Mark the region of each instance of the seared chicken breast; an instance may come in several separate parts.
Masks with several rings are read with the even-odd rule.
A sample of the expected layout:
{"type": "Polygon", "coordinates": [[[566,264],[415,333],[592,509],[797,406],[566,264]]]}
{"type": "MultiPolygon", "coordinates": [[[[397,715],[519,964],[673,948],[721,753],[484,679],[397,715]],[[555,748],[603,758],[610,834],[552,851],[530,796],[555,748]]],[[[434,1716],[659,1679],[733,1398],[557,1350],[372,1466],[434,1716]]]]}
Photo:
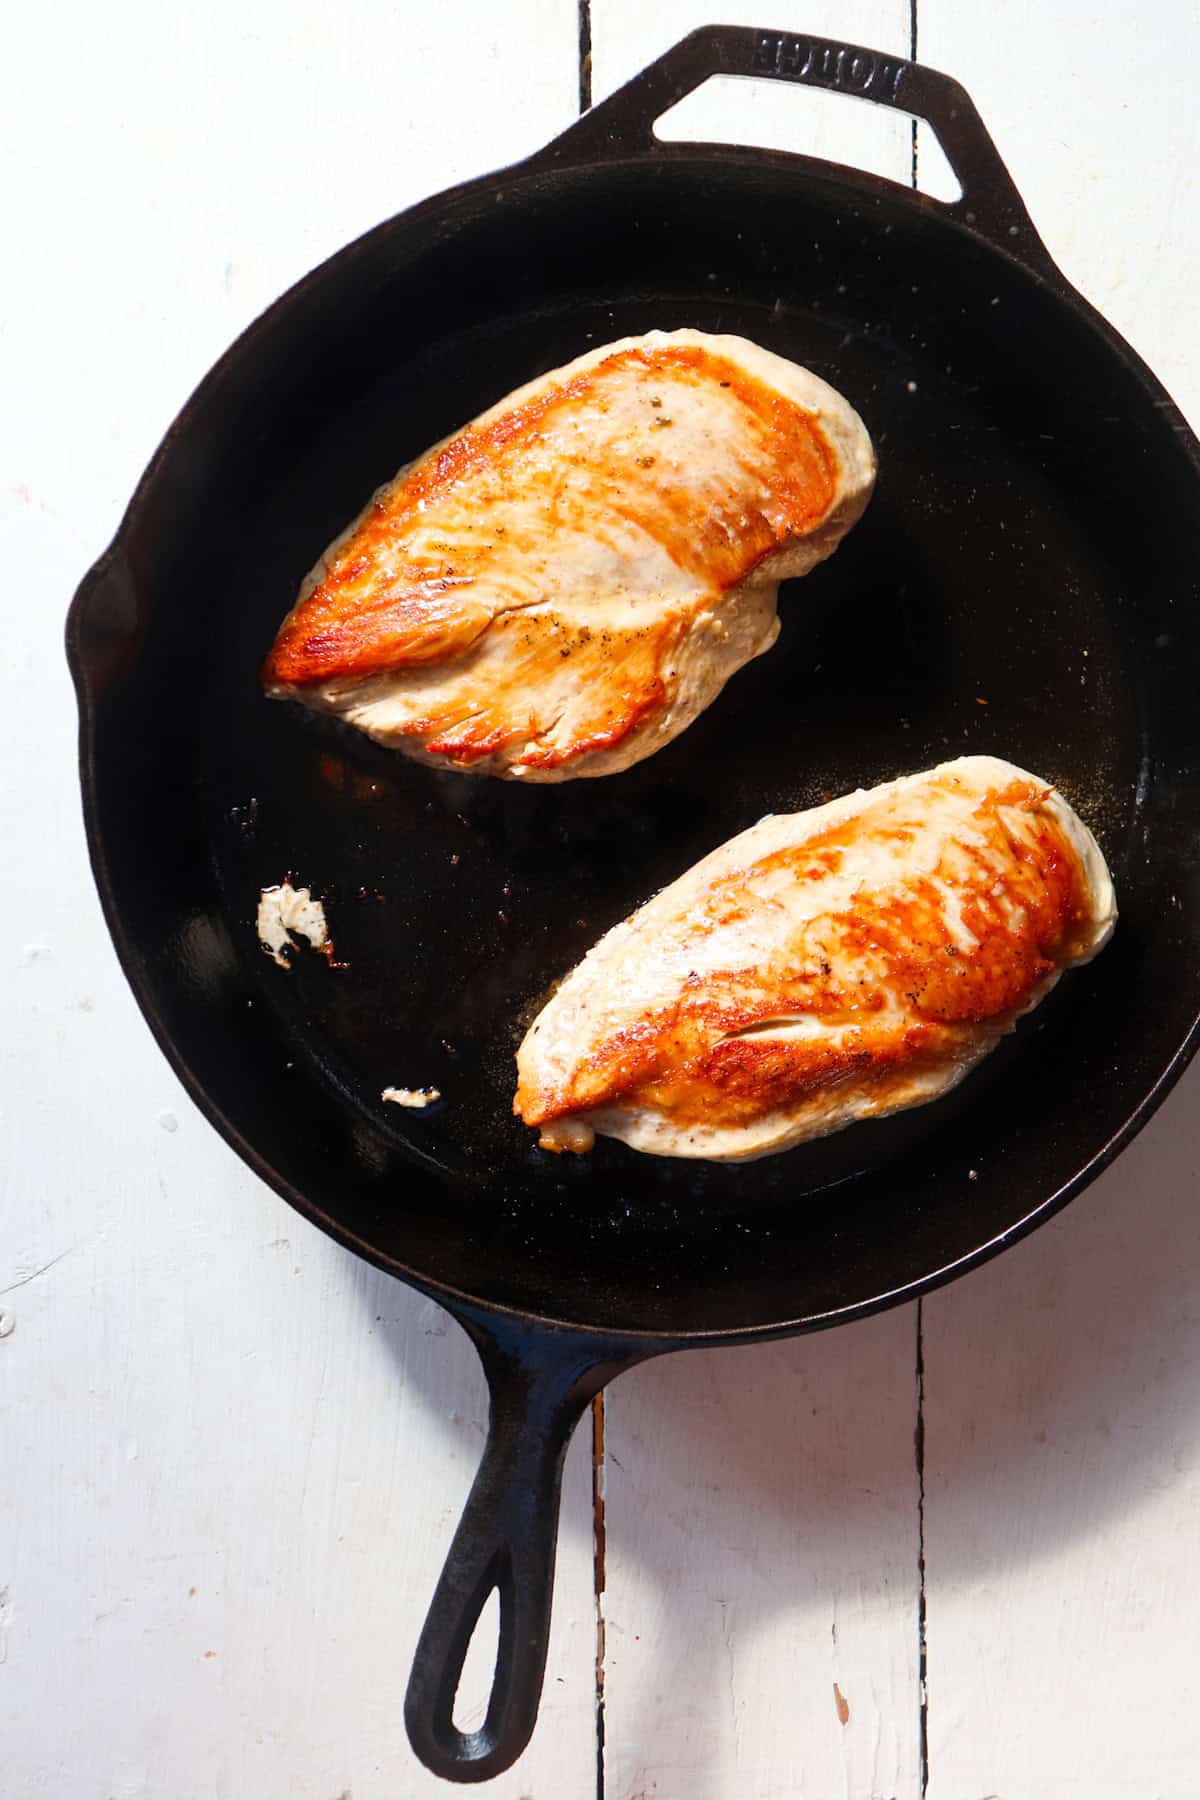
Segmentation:
{"type": "Polygon", "coordinates": [[[729,1160],[757,1158],[866,1119],[933,1100],[955,1085],[1053,986],[1063,969],[1092,958],[1110,938],[1117,914],[1112,882],[1094,837],[1061,796],[1034,775],[991,757],[968,757],[793,815],[768,817],[716,850],[604,937],[545,1005],[518,1050],[515,1109],[548,1149],[586,1151],[599,1131],[660,1155],[729,1160]]]}
{"type": "Polygon", "coordinates": [[[868,433],[850,405],[817,376],[740,338],[683,331],[627,339],[602,347],[520,389],[398,474],[330,548],[305,581],[263,667],[265,691],[341,716],[378,740],[430,764],[532,781],[556,781],[622,770],[673,739],[710,703],[733,672],[775,642],[777,585],[827,558],[867,504],[876,470],[868,433]]]}

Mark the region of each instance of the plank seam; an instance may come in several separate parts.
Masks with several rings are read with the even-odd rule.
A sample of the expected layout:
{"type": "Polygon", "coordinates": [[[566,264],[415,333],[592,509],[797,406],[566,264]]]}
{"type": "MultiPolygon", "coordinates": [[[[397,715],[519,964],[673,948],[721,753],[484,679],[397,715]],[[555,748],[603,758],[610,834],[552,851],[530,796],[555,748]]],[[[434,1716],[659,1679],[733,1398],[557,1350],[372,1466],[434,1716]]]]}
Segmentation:
{"type": "Polygon", "coordinates": [[[592,51],[591,0],[578,0],[579,87],[578,92],[579,112],[586,112],[592,106],[592,51]]]}
{"type": "Polygon", "coordinates": [[[918,1602],[917,1613],[919,1724],[918,1731],[919,1789],[922,1800],[927,1795],[929,1780],[926,1565],[925,1524],[925,1460],[923,1303],[919,1298],[916,1304],[916,1421],[914,1435],[914,1447],[917,1483],[917,1524],[918,1602]]]}
{"type": "MultiPolygon", "coordinates": [[[[910,0],[909,31],[909,60],[914,63],[918,61],[918,0],[910,0]]],[[[918,190],[919,121],[914,117],[911,121],[911,185],[914,190],[918,190]]],[[[581,5],[586,4],[586,0],[581,0],[581,5]]]]}
{"type": "Polygon", "coordinates": [[[597,1800],[605,1800],[605,1664],[606,1636],[604,1605],[606,1541],[605,1500],[605,1400],[602,1389],[594,1398],[592,1405],[593,1450],[592,1465],[593,1472],[594,1596],[596,1626],[595,1701],[597,1772],[597,1800]]]}
{"type": "MultiPolygon", "coordinates": [[[[921,1800],[927,1795],[929,1783],[927,1599],[926,1584],[925,1499],[925,1456],[923,1300],[916,1301],[916,1417],[914,1444],[917,1483],[918,1587],[917,1625],[918,1647],[918,1695],[919,1707],[918,1730],[919,1789],[921,1800]]],[[[911,121],[911,186],[914,191],[919,191],[919,121],[915,116],[911,121]]],[[[909,21],[909,60],[918,62],[918,0],[910,0],[909,21]]]]}

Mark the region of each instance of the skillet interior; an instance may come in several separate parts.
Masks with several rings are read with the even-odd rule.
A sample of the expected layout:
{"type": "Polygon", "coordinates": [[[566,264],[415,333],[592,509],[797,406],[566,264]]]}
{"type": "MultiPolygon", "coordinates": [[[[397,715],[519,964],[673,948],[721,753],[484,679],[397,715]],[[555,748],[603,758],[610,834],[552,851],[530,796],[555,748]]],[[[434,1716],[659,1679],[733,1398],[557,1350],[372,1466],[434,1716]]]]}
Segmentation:
{"type": "Polygon", "coordinates": [[[235,347],[174,430],[122,530],[130,591],[115,577],[82,661],[95,710],[93,847],[120,950],[150,1018],[212,1113],[261,1171],[322,1223],[387,1267],[482,1300],[594,1327],[679,1334],[810,1323],[870,1306],[977,1253],[1064,1194],[1127,1126],[1181,1050],[1197,1014],[1196,594],[1200,563],[1196,468],[1161,394],[1082,309],[901,190],[829,180],[784,157],[678,151],[635,165],[512,173],[400,217],[326,265],[235,347]],[[743,333],[831,379],[861,411],[880,451],[881,479],[871,510],[831,563],[782,594],[783,637],[676,744],[622,777],[533,789],[424,770],[342,728],[261,699],[255,670],[305,570],[379,480],[519,382],[611,337],[680,324],[743,333]],[[1113,866],[1123,915],[1116,939],[953,1096],[932,1107],[740,1169],[649,1159],[603,1140],[589,1159],[549,1158],[510,1114],[513,1046],[538,999],[602,931],[700,855],[757,818],[968,751],[995,751],[1057,781],[1096,830],[1113,866]],[[259,889],[290,871],[324,893],[344,972],[304,955],[286,976],[258,952],[252,921],[259,889]],[[379,1104],[383,1085],[438,1085],[445,1103],[418,1116],[379,1104]]]}

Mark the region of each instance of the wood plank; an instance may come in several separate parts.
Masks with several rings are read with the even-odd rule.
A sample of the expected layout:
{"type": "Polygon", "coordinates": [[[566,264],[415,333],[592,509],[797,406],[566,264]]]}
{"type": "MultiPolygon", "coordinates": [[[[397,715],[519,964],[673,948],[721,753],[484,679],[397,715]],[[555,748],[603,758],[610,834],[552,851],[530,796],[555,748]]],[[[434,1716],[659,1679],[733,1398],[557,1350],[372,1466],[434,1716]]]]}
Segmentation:
{"type": "Polygon", "coordinates": [[[925,1523],[931,1800],[995,1793],[1005,1800],[1184,1800],[1195,1793],[1200,1731],[1186,1692],[1200,1653],[1195,1593],[1200,1571],[1195,1525],[1200,1499],[1200,1317],[1194,1275],[1200,1255],[1200,1218],[1194,1205],[1200,1158],[1200,1080],[1195,1070],[1121,1161],[1059,1219],[989,1267],[925,1303],[925,1523]],[[1176,1704],[1169,1699],[1173,1671],[1184,1685],[1176,1704]]]}
{"type": "MultiPolygon", "coordinates": [[[[606,1397],[605,1790],[610,1800],[869,1800],[914,1800],[919,1789],[915,1313],[908,1309],[819,1339],[675,1357],[624,1376],[606,1397]]],[[[778,84],[714,83],[675,112],[670,134],[802,149],[907,181],[912,160],[909,122],[863,104],[778,84]]],[[[649,14],[630,0],[593,0],[594,91],[598,97],[712,13],[688,0],[669,0],[649,14]]],[[[804,29],[907,52],[908,5],[858,3],[809,7],[804,29]]],[[[755,4],[722,6],[722,21],[777,24],[755,4]]]]}
{"type": "Polygon", "coordinates": [[[489,19],[465,0],[423,10],[352,0],[334,12],[316,0],[224,2],[186,14],[139,0],[119,0],[110,8],[22,9],[0,71],[7,242],[20,252],[0,258],[0,289],[12,375],[5,415],[11,429],[21,402],[21,430],[9,447],[36,505],[69,488],[72,524],[93,551],[105,543],[148,457],[191,390],[236,334],[309,268],[381,220],[425,195],[526,155],[568,124],[578,109],[577,20],[563,0],[517,0],[489,19]]]}
{"type": "MultiPolygon", "coordinates": [[[[1134,1147],[1053,1226],[925,1305],[925,1522],[931,1800],[1002,1794],[1004,1800],[1180,1800],[1195,1793],[1200,1736],[1193,1706],[1171,1696],[1200,1658],[1194,1593],[1200,1574],[1194,1523],[1200,1503],[1200,1313],[1194,1282],[1200,1232],[1194,1200],[1200,1156],[1200,1078],[1194,1070],[1134,1147]]],[[[1013,6],[1001,18],[945,0],[919,0],[920,56],[958,76],[972,94],[1060,267],[1152,363],[1195,423],[1200,424],[1200,358],[1193,321],[1200,238],[1195,185],[1200,128],[1184,75],[1200,53],[1200,13],[1174,0],[1155,9],[1152,26],[1129,4],[1013,6]]]]}
{"type": "MultiPolygon", "coordinates": [[[[1160,0],[1150,17],[1127,0],[1068,0],[1051,10],[1023,0],[1006,9],[1001,25],[987,11],[946,0],[919,0],[919,57],[961,79],[984,118],[1052,255],[1065,273],[1150,363],[1194,425],[1200,425],[1200,363],[1191,313],[1200,246],[1200,117],[1183,78],[1200,42],[1200,17],[1192,0],[1160,0]]],[[[920,128],[919,161],[928,154],[929,132],[920,128]]]]}
{"type": "Polygon", "coordinates": [[[917,1529],[915,1462],[915,1312],[907,1307],[874,1321],[806,1340],[686,1354],[634,1371],[610,1389],[606,1401],[605,1792],[622,1800],[825,1800],[838,1795],[914,1800],[918,1792],[917,1529]]]}
{"type": "MultiPolygon", "coordinates": [[[[62,617],[75,582],[108,535],[163,427],[228,338],[311,263],[404,202],[530,149],[573,116],[577,91],[576,16],[555,0],[515,0],[493,21],[460,0],[422,14],[359,0],[334,11],[306,0],[180,10],[118,0],[102,8],[25,8],[10,20],[0,76],[6,256],[0,262],[0,524],[6,568],[4,638],[13,680],[0,727],[0,817],[8,878],[0,887],[1,1108],[0,1367],[6,1476],[0,1487],[0,1731],[4,1794],[159,1800],[421,1800],[446,1791],[414,1763],[400,1713],[413,1643],[479,1454],[487,1404],[472,1349],[439,1311],[339,1250],[273,1198],[224,1147],[178,1089],[123,987],[94,898],[78,819],[72,699],[61,652],[62,617]]],[[[489,1792],[549,1800],[592,1792],[596,1759],[590,1455],[582,1438],[569,1458],[556,1620],[542,1723],[531,1752],[489,1792]]]]}

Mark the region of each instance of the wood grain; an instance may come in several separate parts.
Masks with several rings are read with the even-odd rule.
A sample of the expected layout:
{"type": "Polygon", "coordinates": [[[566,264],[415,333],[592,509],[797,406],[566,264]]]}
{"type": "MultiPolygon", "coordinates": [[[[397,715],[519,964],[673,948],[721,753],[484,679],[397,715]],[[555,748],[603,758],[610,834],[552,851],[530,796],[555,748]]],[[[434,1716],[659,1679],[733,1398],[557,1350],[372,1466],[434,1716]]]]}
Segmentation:
{"type": "MultiPolygon", "coordinates": [[[[1196,55],[1200,20],[1192,0],[1158,0],[1152,15],[1129,0],[1061,0],[1052,11],[1023,1],[1006,11],[1001,30],[984,7],[947,0],[919,0],[919,58],[954,74],[971,93],[1052,255],[1067,276],[1146,358],[1195,426],[1200,423],[1200,366],[1192,317],[1200,238],[1200,112],[1189,99],[1183,74],[1196,55]]],[[[918,168],[927,154],[931,134],[920,128],[918,168]]]]}
{"type": "MultiPolygon", "coordinates": [[[[74,710],[59,645],[65,604],[185,395],[234,334],[315,260],[408,201],[522,154],[569,122],[579,89],[577,0],[517,0],[494,16],[459,0],[431,9],[272,0],[193,11],[115,0],[99,11],[71,3],[14,14],[0,67],[0,183],[8,254],[0,263],[0,505],[10,689],[0,728],[0,819],[8,878],[0,887],[0,1438],[0,1792],[26,1800],[427,1800],[445,1791],[412,1761],[399,1715],[409,1656],[478,1455],[487,1404],[472,1351],[444,1315],[335,1248],[259,1185],[194,1112],[155,1049],[117,971],[86,868],[74,781],[74,710]]],[[[912,1308],[821,1338],[671,1359],[634,1372],[609,1391],[597,1484],[605,1503],[605,1800],[919,1800],[1030,1800],[1192,1800],[1200,1743],[1190,1704],[1200,1471],[1197,1074],[1192,1075],[1121,1162],[1056,1224],[921,1308],[924,1402],[918,1482],[917,1316],[912,1308]],[[928,1647],[928,1765],[923,1769],[917,1623],[923,1598],[928,1647]]],[[[1191,93],[1200,22],[1190,1],[1164,0],[1150,19],[1125,0],[1042,9],[918,0],[918,53],[968,86],[1061,267],[1132,341],[1200,424],[1200,364],[1193,327],[1200,130],[1191,93]]],[[[597,1788],[591,1442],[571,1447],[546,1702],[531,1752],[489,1791],[509,1800],[586,1800],[597,1788]]],[[[662,129],[805,148],[907,180],[912,142],[904,119],[784,85],[712,83],[662,129]]],[[[592,82],[598,97],[711,13],[689,0],[591,0],[592,82]]],[[[907,53],[909,0],[819,0],[795,24],[907,53]]],[[[465,1683],[459,1718],[477,1713],[487,1682],[482,1642],[465,1683]]],[[[740,0],[719,12],[733,22],[790,23],[740,0]]],[[[920,133],[918,177],[939,190],[929,133],[920,133]]]]}
{"type": "MultiPolygon", "coordinates": [[[[919,1787],[918,1598],[915,1311],[904,1311],[821,1339],[680,1357],[635,1371],[612,1388],[606,1401],[605,1793],[609,1800],[759,1800],[891,1797],[914,1800],[919,1787]]],[[[911,170],[911,123],[881,109],[784,84],[714,81],[669,115],[663,134],[800,149],[907,181],[911,170]]],[[[593,0],[593,78],[597,98],[683,34],[713,16],[704,6],[671,0],[649,15],[630,0],[593,0]]],[[[861,0],[856,5],[808,8],[802,27],[889,50],[908,51],[909,6],[861,0]]],[[[723,22],[777,24],[752,3],[722,7],[723,22]]]]}
{"type": "Polygon", "coordinates": [[[917,1572],[915,1310],[909,1308],[825,1336],[735,1350],[694,1352],[634,1371],[610,1389],[606,1403],[605,1794],[625,1800],[781,1800],[785,1796],[914,1796],[918,1793],[917,1572]]]}
{"type": "MultiPolygon", "coordinates": [[[[930,1799],[1181,1800],[1196,1793],[1200,1737],[1194,1706],[1169,1698],[1200,1658],[1195,1520],[1200,1501],[1200,1289],[1197,1285],[1200,1073],[1193,1071],[1135,1145],[1061,1220],[925,1306],[925,1519],[930,1799]]],[[[1196,425],[1200,425],[1200,353],[1193,321],[1200,234],[1196,195],[1200,126],[1182,74],[1200,55],[1200,13],[1173,0],[1148,15],[1125,3],[1009,8],[999,22],[951,0],[919,0],[920,55],[957,75],[972,94],[1060,267],[1150,362],[1196,425]]]]}
{"type": "Polygon", "coordinates": [[[1179,1800],[1194,1794],[1200,1733],[1193,1707],[1169,1702],[1166,1671],[1195,1669],[1200,1649],[1194,1594],[1198,1573],[1194,1523],[1200,1500],[1200,1219],[1194,1206],[1200,1155],[1195,1071],[1121,1160],[1061,1218],[986,1269],[927,1301],[923,1307],[926,1400],[925,1523],[931,1800],[996,1793],[1006,1800],[1155,1798],[1179,1800]]]}
{"type": "MultiPolygon", "coordinates": [[[[5,1472],[0,1494],[0,1790],[9,1800],[424,1800],[445,1790],[412,1759],[400,1715],[412,1648],[481,1448],[487,1402],[473,1350],[445,1315],[326,1241],[252,1178],[182,1095],[127,994],[99,915],[83,843],[74,766],[74,707],[60,645],[66,604],[172,415],[227,340],[314,261],[403,203],[532,148],[572,116],[577,76],[574,13],[547,0],[516,0],[491,24],[462,2],[425,16],[372,3],[165,9],[119,0],[103,8],[26,9],[9,23],[1,78],[5,223],[0,386],[0,496],[10,697],[0,722],[0,806],[6,878],[0,886],[1,1107],[0,1386],[5,1472]]],[[[569,1455],[555,1623],[541,1728],[532,1750],[490,1792],[548,1800],[592,1792],[596,1756],[590,1459],[582,1440],[569,1455]]],[[[459,1718],[477,1718],[490,1673],[483,1646],[464,1682],[459,1718]]]]}

